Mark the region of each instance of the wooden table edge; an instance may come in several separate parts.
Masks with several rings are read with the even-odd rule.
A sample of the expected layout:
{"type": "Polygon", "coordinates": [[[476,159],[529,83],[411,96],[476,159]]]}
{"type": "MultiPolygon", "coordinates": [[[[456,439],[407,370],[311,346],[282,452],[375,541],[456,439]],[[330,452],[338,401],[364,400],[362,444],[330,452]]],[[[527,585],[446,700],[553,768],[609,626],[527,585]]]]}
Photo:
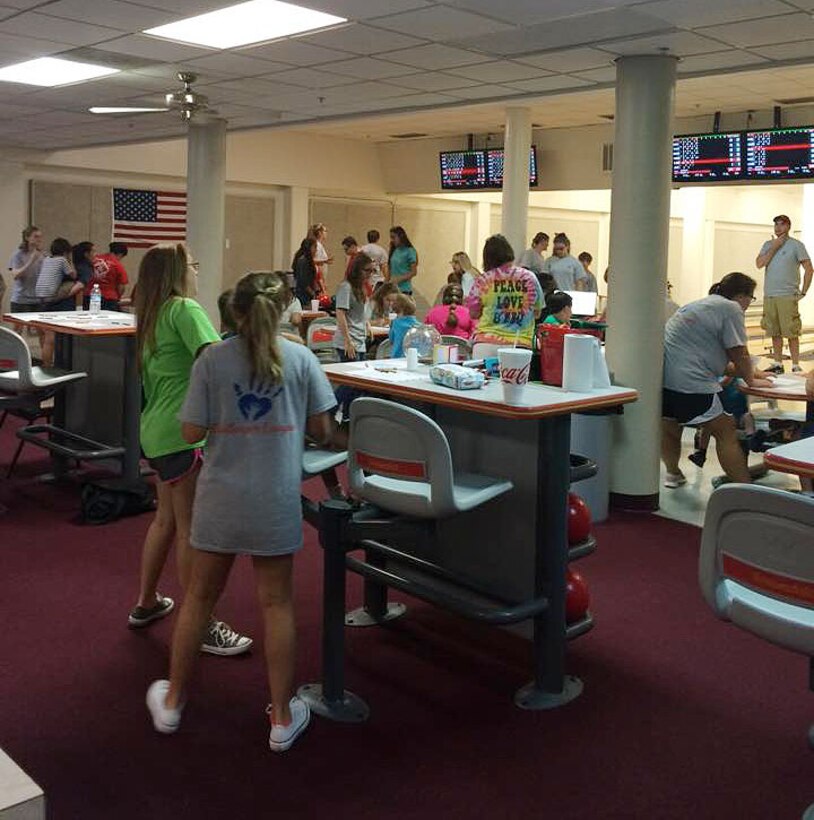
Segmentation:
{"type": "Polygon", "coordinates": [[[137,329],[133,326],[122,326],[115,328],[95,329],[75,328],[37,320],[26,321],[5,313],[2,317],[2,321],[18,326],[28,326],[47,331],[69,335],[84,336],[110,336],[135,335],[137,329]]]}
{"type": "Polygon", "coordinates": [[[764,454],[764,462],[766,466],[776,471],[796,475],[808,477],[814,477],[814,464],[798,461],[781,456],[773,455],[770,450],[764,454]]]}

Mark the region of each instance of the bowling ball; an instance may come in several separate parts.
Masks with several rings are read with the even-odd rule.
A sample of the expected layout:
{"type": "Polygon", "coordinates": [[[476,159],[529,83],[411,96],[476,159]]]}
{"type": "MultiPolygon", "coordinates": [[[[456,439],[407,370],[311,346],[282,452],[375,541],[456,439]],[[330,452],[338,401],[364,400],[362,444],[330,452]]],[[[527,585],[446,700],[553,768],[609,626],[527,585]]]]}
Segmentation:
{"type": "Polygon", "coordinates": [[[568,493],[568,541],[571,546],[586,540],[590,534],[591,530],[591,518],[589,509],[582,498],[574,493],[568,493]]]}
{"type": "Polygon", "coordinates": [[[583,618],[588,610],[590,603],[590,596],[587,584],[582,576],[578,573],[568,568],[566,574],[566,622],[569,624],[575,623],[583,618]]]}

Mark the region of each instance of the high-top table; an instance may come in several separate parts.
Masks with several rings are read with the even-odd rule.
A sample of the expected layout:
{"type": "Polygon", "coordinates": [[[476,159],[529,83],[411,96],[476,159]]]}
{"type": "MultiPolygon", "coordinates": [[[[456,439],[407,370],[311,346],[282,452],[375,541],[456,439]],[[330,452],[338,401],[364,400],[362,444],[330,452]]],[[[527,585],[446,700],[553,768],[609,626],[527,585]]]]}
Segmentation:
{"type": "Polygon", "coordinates": [[[141,401],[141,389],[136,346],[136,320],[133,314],[101,310],[98,314],[75,312],[12,313],[3,315],[2,320],[17,327],[31,327],[56,334],[55,365],[63,369],[88,372],[88,378],[72,384],[55,396],[54,423],[71,433],[101,442],[111,447],[124,447],[125,451],[121,461],[121,475],[126,483],[136,483],[140,478],[139,422],[141,401]]]}
{"type": "Polygon", "coordinates": [[[534,653],[540,661],[535,676],[544,686],[518,695],[517,702],[527,708],[545,708],[572,700],[583,689],[580,680],[564,675],[566,622],[564,578],[569,557],[567,533],[567,499],[570,481],[570,433],[572,412],[620,407],[637,399],[637,391],[617,386],[579,393],[541,384],[528,384],[521,403],[513,406],[504,402],[500,381],[490,381],[481,390],[459,391],[431,383],[428,366],[407,372],[405,359],[383,360],[324,365],[324,371],[332,383],[391,398],[414,406],[437,421],[448,439],[455,471],[483,474],[512,481],[514,489],[483,507],[437,522],[437,536],[428,559],[455,574],[467,578],[497,598],[520,602],[543,594],[550,596],[548,610],[535,618],[534,645],[545,644],[546,650],[534,653]]]}
{"type": "Polygon", "coordinates": [[[814,478],[814,437],[810,437],[769,449],[764,455],[764,460],[767,466],[773,470],[805,477],[814,478]]]}

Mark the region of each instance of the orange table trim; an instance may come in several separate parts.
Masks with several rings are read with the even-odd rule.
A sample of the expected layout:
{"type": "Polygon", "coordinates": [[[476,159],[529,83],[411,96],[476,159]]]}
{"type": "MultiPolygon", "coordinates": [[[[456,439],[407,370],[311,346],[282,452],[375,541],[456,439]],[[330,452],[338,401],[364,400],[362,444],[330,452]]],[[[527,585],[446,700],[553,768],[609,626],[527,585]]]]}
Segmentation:
{"type": "Polygon", "coordinates": [[[814,464],[809,462],[799,461],[781,456],[773,455],[771,451],[767,451],[764,455],[764,461],[767,467],[777,471],[805,477],[814,477],[814,464]]]}

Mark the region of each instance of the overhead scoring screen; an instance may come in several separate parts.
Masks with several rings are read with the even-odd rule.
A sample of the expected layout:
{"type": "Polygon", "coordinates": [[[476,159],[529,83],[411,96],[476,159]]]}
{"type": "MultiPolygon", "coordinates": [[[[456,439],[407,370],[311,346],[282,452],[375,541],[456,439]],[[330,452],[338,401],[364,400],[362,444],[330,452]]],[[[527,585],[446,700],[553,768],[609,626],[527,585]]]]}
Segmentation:
{"type": "MultiPolygon", "coordinates": [[[[441,188],[449,190],[456,190],[502,188],[505,156],[503,148],[440,152],[441,188]]],[[[537,187],[538,179],[535,145],[530,148],[529,165],[529,184],[537,187]]]]}
{"type": "Polygon", "coordinates": [[[798,127],[759,131],[750,131],[745,133],[746,171],[746,179],[777,179],[814,178],[814,127],[798,127]]]}
{"type": "Polygon", "coordinates": [[[672,176],[674,182],[697,182],[730,180],[741,178],[743,171],[741,136],[740,132],[675,136],[673,139],[672,176]]]}

